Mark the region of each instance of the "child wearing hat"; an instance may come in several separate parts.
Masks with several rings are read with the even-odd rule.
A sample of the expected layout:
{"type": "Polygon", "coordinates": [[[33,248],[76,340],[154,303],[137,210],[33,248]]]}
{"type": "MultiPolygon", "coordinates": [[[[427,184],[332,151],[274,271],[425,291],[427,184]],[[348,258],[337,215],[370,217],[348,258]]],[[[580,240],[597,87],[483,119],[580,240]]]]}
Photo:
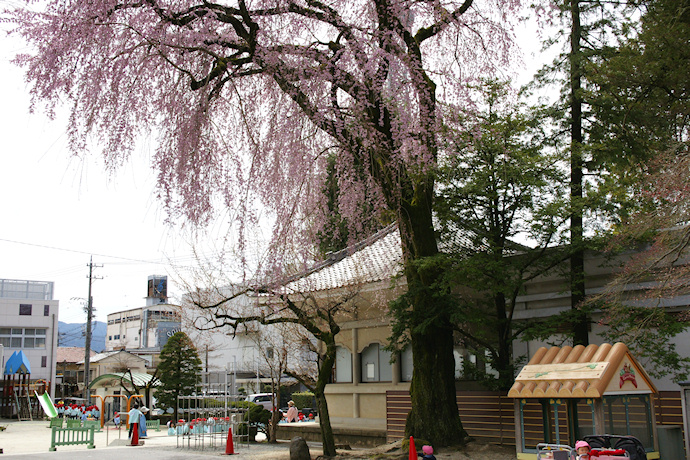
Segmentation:
{"type": "Polygon", "coordinates": [[[422,453],[418,453],[418,457],[421,457],[422,459],[429,460],[436,460],[436,458],[433,454],[433,447],[429,445],[424,445],[422,448],[422,453]]]}
{"type": "Polygon", "coordinates": [[[577,460],[588,460],[590,457],[591,446],[585,441],[581,440],[582,441],[577,441],[575,447],[577,456],[577,460]]]}

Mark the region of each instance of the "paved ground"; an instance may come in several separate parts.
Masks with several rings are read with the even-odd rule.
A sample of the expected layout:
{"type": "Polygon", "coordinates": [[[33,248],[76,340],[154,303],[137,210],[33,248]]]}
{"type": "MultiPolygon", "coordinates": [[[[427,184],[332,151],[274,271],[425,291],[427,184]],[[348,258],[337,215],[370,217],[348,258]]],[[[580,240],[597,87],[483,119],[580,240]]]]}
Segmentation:
{"type": "MultiPolygon", "coordinates": [[[[106,460],[129,460],[144,459],[148,460],[169,459],[206,459],[210,456],[219,456],[225,453],[227,436],[220,436],[211,442],[215,445],[210,445],[211,440],[206,438],[203,445],[199,442],[195,443],[193,438],[170,436],[163,430],[157,432],[150,430],[143,446],[134,447],[128,446],[127,432],[124,428],[120,430],[111,428],[95,434],[95,449],[87,449],[86,445],[57,447],[57,451],[50,453],[51,433],[47,421],[32,421],[19,422],[11,420],[0,420],[0,426],[7,426],[5,430],[0,432],[0,447],[3,451],[2,459],[9,457],[25,459],[66,458],[73,460],[91,459],[106,460]]],[[[289,443],[281,443],[274,445],[263,443],[234,444],[235,459],[258,460],[269,460],[289,459],[289,443]]],[[[319,453],[319,446],[309,446],[312,454],[319,453]]]]}
{"type": "MultiPolygon", "coordinates": [[[[184,437],[168,436],[166,431],[157,432],[150,430],[143,446],[130,447],[126,430],[109,429],[95,434],[95,449],[89,449],[84,445],[58,447],[56,452],[50,452],[51,433],[47,421],[33,422],[21,422],[0,419],[0,426],[7,426],[6,431],[0,431],[0,448],[4,451],[0,459],[35,460],[52,459],[85,460],[89,459],[106,460],[209,460],[209,457],[224,457],[227,436],[220,436],[213,441],[215,445],[209,445],[209,438],[205,439],[203,447],[199,442],[195,446],[194,437],[184,437]]],[[[458,450],[448,449],[435,455],[440,460],[516,460],[514,447],[472,443],[465,448],[458,450]]],[[[235,454],[231,458],[239,460],[289,460],[289,441],[276,444],[259,443],[245,444],[234,444],[235,454]]],[[[400,452],[399,442],[372,449],[347,451],[339,451],[339,458],[350,460],[374,458],[381,458],[384,453],[389,452],[388,458],[407,458],[406,454],[400,452]],[[398,444],[397,452],[394,444],[398,444]]],[[[315,458],[322,453],[319,443],[309,444],[311,456],[315,458]]]]}

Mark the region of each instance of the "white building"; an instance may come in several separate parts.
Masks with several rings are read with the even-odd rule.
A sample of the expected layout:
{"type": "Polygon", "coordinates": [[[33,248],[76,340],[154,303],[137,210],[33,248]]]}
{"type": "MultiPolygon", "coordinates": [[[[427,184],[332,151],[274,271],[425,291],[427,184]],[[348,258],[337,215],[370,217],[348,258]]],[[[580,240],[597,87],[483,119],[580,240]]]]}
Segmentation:
{"type": "MultiPolygon", "coordinates": [[[[235,333],[227,326],[214,327],[213,312],[187,307],[182,310],[182,331],[190,337],[196,346],[205,371],[213,372],[226,371],[235,371],[243,373],[255,373],[264,361],[257,340],[258,328],[254,323],[241,328],[235,333]]],[[[235,308],[240,310],[249,308],[254,301],[244,294],[231,301],[235,308]]]]}
{"type": "Polygon", "coordinates": [[[54,396],[57,354],[58,323],[59,301],[53,299],[54,287],[54,282],[4,279],[0,279],[0,360],[4,369],[5,361],[16,351],[23,351],[29,360],[32,381],[42,379],[49,382],[50,394],[54,396]]]}
{"type": "MultiPolygon", "coordinates": [[[[167,289],[167,276],[152,275],[148,277],[146,302],[144,306],[114,313],[107,315],[106,351],[126,349],[140,355],[147,355],[152,356],[159,353],[162,347],[166,344],[169,337],[180,330],[180,306],[168,304],[167,289]]],[[[153,365],[152,358],[148,358],[149,364],[153,365]]]]}
{"type": "MultiPolygon", "coordinates": [[[[203,370],[212,373],[227,372],[233,374],[238,386],[242,387],[249,393],[264,393],[264,386],[271,383],[271,375],[276,378],[282,369],[278,363],[286,352],[286,346],[291,344],[291,340],[284,337],[286,327],[261,325],[252,322],[239,326],[236,331],[222,324],[223,320],[216,315],[239,313],[243,315],[248,315],[257,310],[257,298],[244,294],[233,296],[234,292],[242,291],[242,286],[228,286],[217,290],[199,291],[198,295],[208,295],[201,302],[212,302],[222,297],[233,297],[218,308],[201,309],[193,306],[190,298],[185,299],[182,311],[182,331],[187,334],[195,345],[202,363],[203,370]]],[[[289,349],[285,366],[293,370],[307,367],[309,364],[301,364],[304,359],[296,349],[289,349]]],[[[294,380],[281,375],[282,384],[295,384],[294,380]]]]}

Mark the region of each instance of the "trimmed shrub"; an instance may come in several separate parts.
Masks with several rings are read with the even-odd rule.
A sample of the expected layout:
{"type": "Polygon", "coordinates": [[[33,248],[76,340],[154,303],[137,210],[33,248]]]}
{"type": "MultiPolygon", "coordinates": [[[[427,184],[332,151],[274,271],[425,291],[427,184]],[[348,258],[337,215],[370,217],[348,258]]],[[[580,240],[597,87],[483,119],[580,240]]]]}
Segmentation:
{"type": "Polygon", "coordinates": [[[310,408],[315,407],[314,398],[314,393],[307,391],[303,392],[296,392],[292,394],[292,399],[294,402],[297,409],[310,408]]]}

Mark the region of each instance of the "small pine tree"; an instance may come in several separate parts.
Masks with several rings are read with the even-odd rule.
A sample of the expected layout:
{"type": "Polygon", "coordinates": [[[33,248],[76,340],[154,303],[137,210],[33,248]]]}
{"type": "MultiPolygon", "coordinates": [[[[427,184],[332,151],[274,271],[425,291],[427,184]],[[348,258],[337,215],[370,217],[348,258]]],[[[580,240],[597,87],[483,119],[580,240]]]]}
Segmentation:
{"type": "Polygon", "coordinates": [[[184,332],[178,332],[171,337],[161,351],[158,369],[161,383],[157,391],[157,396],[162,405],[175,408],[175,419],[178,419],[177,402],[178,396],[191,395],[197,390],[201,371],[201,362],[196,349],[190,338],[184,332]]]}

